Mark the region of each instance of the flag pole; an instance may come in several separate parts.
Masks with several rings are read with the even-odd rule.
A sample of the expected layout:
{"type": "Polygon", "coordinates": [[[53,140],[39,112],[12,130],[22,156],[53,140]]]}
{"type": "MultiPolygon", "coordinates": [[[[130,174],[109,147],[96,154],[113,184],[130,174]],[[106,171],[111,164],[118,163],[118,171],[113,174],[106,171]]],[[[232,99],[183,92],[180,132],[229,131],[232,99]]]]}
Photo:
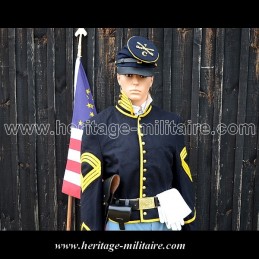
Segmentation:
{"type": "MultiPolygon", "coordinates": [[[[68,198],[67,216],[66,230],[69,231],[71,230],[72,216],[73,198],[73,197],[69,195],[68,198]]],[[[88,34],[84,28],[80,28],[76,31],[75,36],[77,37],[79,36],[78,48],[77,57],[80,58],[82,57],[81,52],[82,52],[81,49],[82,35],[85,36],[88,34]]],[[[76,85],[76,82],[74,82],[74,85],[76,85]]]]}
{"type": "Polygon", "coordinates": [[[85,29],[84,28],[80,28],[76,31],[75,36],[78,37],[79,35],[78,50],[77,57],[82,57],[81,54],[81,47],[82,35],[85,36],[87,35],[87,33],[85,29]]]}
{"type": "Polygon", "coordinates": [[[67,214],[67,219],[66,230],[69,231],[71,230],[72,214],[72,213],[73,197],[69,195],[68,197],[68,201],[67,214]]]}

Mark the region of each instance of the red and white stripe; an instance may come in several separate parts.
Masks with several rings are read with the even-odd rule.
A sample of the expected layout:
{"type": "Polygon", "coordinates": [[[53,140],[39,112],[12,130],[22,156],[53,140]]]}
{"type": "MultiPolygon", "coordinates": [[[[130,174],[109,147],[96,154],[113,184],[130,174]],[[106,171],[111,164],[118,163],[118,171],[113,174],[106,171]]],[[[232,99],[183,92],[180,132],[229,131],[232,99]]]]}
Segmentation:
{"type": "Polygon", "coordinates": [[[81,164],[80,160],[81,152],[81,142],[82,138],[83,130],[75,128],[71,128],[71,134],[69,146],[67,162],[66,167],[62,189],[62,192],[66,194],[74,197],[80,199],[81,187],[81,164]]]}

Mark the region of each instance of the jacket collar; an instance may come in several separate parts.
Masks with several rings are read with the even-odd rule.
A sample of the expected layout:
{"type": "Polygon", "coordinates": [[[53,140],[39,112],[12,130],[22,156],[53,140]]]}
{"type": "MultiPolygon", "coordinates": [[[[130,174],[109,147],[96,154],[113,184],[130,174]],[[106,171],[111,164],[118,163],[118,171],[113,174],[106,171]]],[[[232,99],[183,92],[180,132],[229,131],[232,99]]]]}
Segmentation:
{"type": "Polygon", "coordinates": [[[148,94],[148,96],[145,102],[139,106],[131,105],[133,106],[134,114],[136,115],[140,115],[144,113],[146,109],[151,103],[153,100],[150,94],[148,94]]]}
{"type": "MultiPolygon", "coordinates": [[[[135,115],[132,103],[131,101],[122,90],[119,95],[119,99],[117,105],[115,106],[119,112],[123,113],[125,115],[133,118],[137,118],[139,116],[137,115],[135,115]]],[[[149,103],[145,109],[143,113],[144,114],[139,115],[140,117],[144,117],[145,116],[151,111],[152,107],[150,103],[149,103]]],[[[152,101],[152,98],[151,99],[152,101]]]]}

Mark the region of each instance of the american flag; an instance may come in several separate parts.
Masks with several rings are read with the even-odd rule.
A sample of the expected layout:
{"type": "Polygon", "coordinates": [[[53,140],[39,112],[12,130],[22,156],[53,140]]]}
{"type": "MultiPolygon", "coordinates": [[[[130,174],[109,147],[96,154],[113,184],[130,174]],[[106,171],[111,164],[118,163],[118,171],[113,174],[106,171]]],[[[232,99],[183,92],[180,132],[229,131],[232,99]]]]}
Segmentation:
{"type": "Polygon", "coordinates": [[[70,196],[80,199],[81,187],[81,179],[80,181],[81,167],[80,159],[81,153],[81,143],[83,131],[83,125],[85,121],[92,117],[96,114],[96,110],[90,88],[89,83],[84,70],[80,57],[77,57],[75,68],[75,75],[74,100],[73,115],[72,119],[70,141],[69,145],[67,161],[62,188],[62,192],[70,196]]]}

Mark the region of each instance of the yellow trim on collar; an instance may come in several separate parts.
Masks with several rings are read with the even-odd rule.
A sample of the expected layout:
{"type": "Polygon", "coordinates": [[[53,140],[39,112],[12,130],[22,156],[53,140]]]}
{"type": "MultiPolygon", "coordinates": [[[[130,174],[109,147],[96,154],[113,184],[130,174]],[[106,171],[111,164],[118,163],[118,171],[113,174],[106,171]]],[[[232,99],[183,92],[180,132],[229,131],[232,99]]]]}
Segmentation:
{"type": "Polygon", "coordinates": [[[135,115],[132,103],[131,101],[123,91],[121,90],[119,97],[118,104],[115,106],[118,111],[127,116],[134,118],[143,117],[145,116],[151,111],[152,107],[151,105],[148,105],[143,113],[144,114],[139,115],[135,115]]]}
{"type": "Polygon", "coordinates": [[[150,112],[152,108],[151,104],[149,107],[148,106],[146,110],[145,110],[143,114],[139,115],[139,117],[145,117],[149,112],[150,114],[150,112]]]}
{"type": "Polygon", "coordinates": [[[116,105],[115,108],[120,112],[125,115],[129,117],[135,118],[139,117],[136,115],[132,115],[126,112],[121,109],[116,105]]]}
{"type": "Polygon", "coordinates": [[[127,116],[133,118],[144,117],[148,114],[149,114],[152,108],[151,104],[148,108],[143,114],[139,115],[130,115],[132,114],[125,112],[127,111],[123,111],[117,104],[115,107],[118,111],[127,116]]]}
{"type": "Polygon", "coordinates": [[[126,94],[122,91],[121,92],[119,96],[120,100],[119,98],[118,104],[122,107],[132,115],[134,115],[134,111],[131,100],[128,98],[126,94]]]}

